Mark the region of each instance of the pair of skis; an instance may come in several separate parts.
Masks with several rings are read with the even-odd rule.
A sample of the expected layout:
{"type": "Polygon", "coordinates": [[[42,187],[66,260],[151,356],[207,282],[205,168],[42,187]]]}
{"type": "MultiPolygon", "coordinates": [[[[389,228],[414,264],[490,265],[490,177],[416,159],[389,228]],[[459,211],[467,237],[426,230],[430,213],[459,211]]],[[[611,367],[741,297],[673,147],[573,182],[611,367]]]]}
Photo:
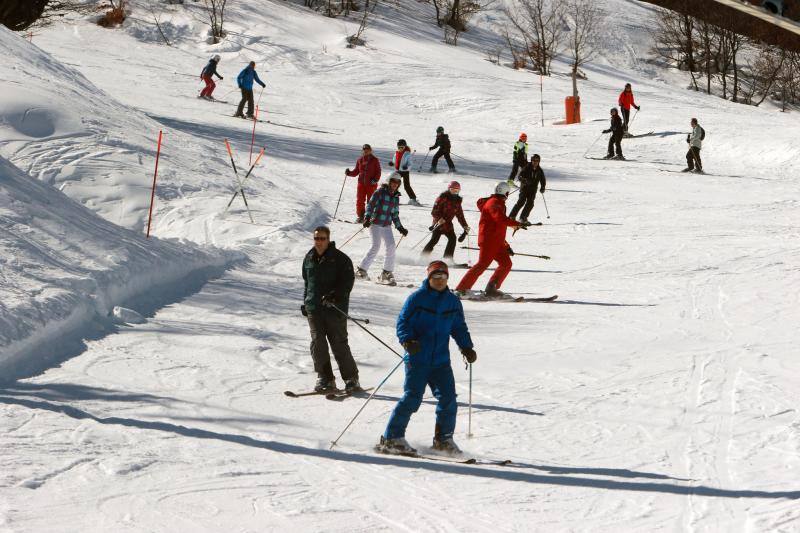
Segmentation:
{"type": "Polygon", "coordinates": [[[226,215],[237,195],[241,194],[243,200],[249,216],[251,223],[254,223],[254,220],[243,188],[244,184],[251,174],[253,170],[258,163],[265,152],[265,148],[262,148],[256,159],[251,166],[244,178],[240,179],[230,144],[227,138],[225,139],[225,143],[236,179],[238,188],[235,191],[232,197],[228,203],[224,211],[223,216],[226,215]]]}
{"type": "Polygon", "coordinates": [[[326,399],[334,401],[340,401],[355,395],[373,390],[373,387],[365,389],[361,388],[354,390],[348,391],[340,389],[328,389],[321,391],[295,392],[288,390],[283,392],[286,396],[294,398],[299,398],[303,397],[324,395],[326,399]]]}

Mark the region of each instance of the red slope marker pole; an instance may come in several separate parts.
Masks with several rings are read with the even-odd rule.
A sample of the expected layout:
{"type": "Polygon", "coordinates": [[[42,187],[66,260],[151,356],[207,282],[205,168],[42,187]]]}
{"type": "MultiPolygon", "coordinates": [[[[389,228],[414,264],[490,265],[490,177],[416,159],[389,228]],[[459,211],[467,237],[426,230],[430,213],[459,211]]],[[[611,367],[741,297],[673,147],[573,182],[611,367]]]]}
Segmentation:
{"type": "Polygon", "coordinates": [[[151,195],[151,199],[149,211],[147,230],[146,234],[146,238],[149,238],[150,234],[155,190],[157,177],[158,165],[159,161],[162,142],[163,130],[159,130],[159,134],[157,148],[157,154],[155,164],[155,168],[152,188],[151,195]]]}
{"type": "Polygon", "coordinates": [[[259,111],[259,107],[257,105],[256,108],[253,120],[253,128],[251,141],[251,145],[249,157],[248,164],[252,164],[252,160],[253,150],[255,135],[256,126],[258,118],[259,111]]]}

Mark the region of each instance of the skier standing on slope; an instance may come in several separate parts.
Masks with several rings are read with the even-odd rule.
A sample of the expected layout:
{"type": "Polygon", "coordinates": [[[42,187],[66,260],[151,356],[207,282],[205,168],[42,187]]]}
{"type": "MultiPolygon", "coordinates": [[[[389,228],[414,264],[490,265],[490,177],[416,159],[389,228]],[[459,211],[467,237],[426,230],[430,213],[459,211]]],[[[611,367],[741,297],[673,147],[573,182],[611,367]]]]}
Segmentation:
{"type": "Polygon", "coordinates": [[[245,102],[247,102],[248,108],[246,118],[253,119],[254,109],[253,84],[255,80],[263,88],[267,87],[260,79],[255,69],[256,63],[252,60],[239,74],[237,78],[237,82],[242,94],[242,97],[234,116],[244,118],[243,111],[245,102]]]}
{"type": "Polygon", "coordinates": [[[481,213],[479,225],[478,245],[480,250],[478,262],[468,270],[456,288],[459,294],[464,295],[474,284],[480,276],[490,265],[494,261],[498,262],[498,266],[488,283],[485,290],[486,295],[492,297],[503,296],[499,289],[512,267],[512,262],[510,257],[513,253],[506,240],[506,228],[511,227],[518,227],[526,230],[530,224],[526,222],[518,222],[506,216],[506,202],[510,189],[506,182],[499,182],[495,188],[495,193],[490,197],[478,199],[477,205],[481,213]]]}
{"type": "Polygon", "coordinates": [[[608,152],[604,159],[613,159],[624,160],[624,157],[622,153],[621,142],[624,134],[622,121],[618,113],[616,108],[611,108],[610,112],[611,116],[611,124],[609,129],[603,130],[603,133],[611,133],[608,145],[608,152]],[[616,147],[616,155],[615,157],[614,150],[616,147]]]}
{"type": "Polygon", "coordinates": [[[618,102],[622,115],[624,121],[623,126],[624,133],[627,135],[630,116],[630,111],[631,107],[635,107],[637,111],[640,110],[640,106],[636,105],[632,91],[631,84],[627,82],[624,89],[620,94],[618,102]]]}
{"type": "Polygon", "coordinates": [[[528,217],[533,207],[536,194],[538,188],[541,194],[545,193],[546,181],[544,173],[540,165],[541,158],[539,154],[534,154],[531,159],[531,162],[527,164],[520,174],[520,185],[519,198],[509,215],[509,218],[514,219],[521,208],[520,222],[528,222],[528,217]]]}
{"type": "Polygon", "coordinates": [[[528,150],[527,137],[527,133],[521,133],[518,140],[513,147],[513,158],[512,162],[513,164],[511,172],[508,179],[509,185],[513,187],[519,169],[524,167],[527,163],[527,154],[528,150]]]}
{"type": "Polygon", "coordinates": [[[396,285],[393,275],[395,263],[395,251],[396,247],[391,225],[394,224],[399,233],[405,236],[409,233],[403,226],[399,217],[400,190],[401,177],[397,172],[393,172],[377,191],[372,195],[366,209],[363,226],[370,229],[372,244],[357,269],[356,275],[362,279],[370,279],[367,272],[380,249],[381,243],[384,242],[385,257],[383,270],[379,278],[379,282],[390,285],[396,285]]]}
{"type": "Polygon", "coordinates": [[[705,134],[704,130],[699,124],[697,118],[692,118],[690,123],[693,131],[687,137],[687,142],[689,145],[689,149],[686,154],[687,166],[683,171],[684,172],[694,171],[698,173],[703,173],[702,163],[700,153],[705,134]]]}
{"type": "Polygon", "coordinates": [[[470,229],[465,219],[462,207],[462,197],[460,197],[460,184],[456,181],[451,181],[446,191],[442,192],[436,200],[431,212],[433,219],[431,239],[423,249],[422,256],[428,256],[443,235],[448,239],[443,258],[445,262],[452,262],[456,243],[456,237],[454,229],[453,218],[457,218],[464,231],[464,235],[469,234],[470,229]]]}
{"type": "Polygon", "coordinates": [[[443,156],[449,167],[449,172],[455,172],[455,166],[450,156],[451,146],[449,135],[445,134],[443,126],[438,126],[436,132],[436,137],[435,144],[429,148],[429,151],[438,147],[439,149],[435,154],[432,160],[430,170],[433,173],[437,173],[438,160],[443,156]]]}
{"type": "Polygon", "coordinates": [[[454,377],[450,361],[449,342],[451,335],[456,342],[466,362],[474,363],[477,358],[465,319],[462,304],[458,298],[448,290],[448,266],[442,261],[434,261],[427,267],[427,278],[416,291],[408,297],[398,318],[396,330],[399,340],[406,350],[404,392],[394,409],[376,450],[380,452],[392,454],[415,454],[416,450],[409,445],[405,438],[406,429],[411,417],[420,407],[427,386],[438,400],[433,441],[433,448],[453,455],[462,453],[453,439],[456,423],[457,403],[454,377]]]}
{"type": "Polygon", "coordinates": [[[216,86],[213,80],[212,76],[216,75],[221,80],[225,79],[216,71],[218,64],[221,59],[220,55],[214,55],[203,69],[201,72],[200,77],[205,83],[205,87],[200,94],[200,98],[204,98],[208,100],[214,100],[212,94],[216,86]]]}
{"type": "Polygon", "coordinates": [[[330,229],[324,226],[319,226],[314,231],[314,245],[305,256],[302,267],[302,274],[304,282],[304,303],[301,307],[302,314],[307,317],[311,336],[311,352],[317,377],[314,390],[320,392],[336,390],[335,378],[332,369],[328,347],[329,342],[348,393],[359,390],[358,369],[348,344],[347,319],[340,311],[348,313],[349,296],[354,284],[353,264],[348,256],[336,248],[335,243],[330,241],[330,229]],[[334,309],[332,305],[336,306],[339,310],[334,309]]]}
{"type": "Polygon", "coordinates": [[[417,199],[410,183],[410,171],[412,163],[412,157],[411,150],[404,139],[397,140],[397,149],[392,160],[388,164],[396,170],[400,174],[403,179],[403,186],[405,191],[409,198],[408,205],[421,206],[417,199]]]}
{"type": "Polygon", "coordinates": [[[365,143],[362,147],[362,155],[357,161],[355,168],[351,171],[349,168],[345,170],[345,175],[351,177],[358,176],[356,203],[357,223],[364,223],[365,204],[370,199],[377,188],[381,175],[381,166],[379,160],[373,155],[371,146],[365,143]]]}

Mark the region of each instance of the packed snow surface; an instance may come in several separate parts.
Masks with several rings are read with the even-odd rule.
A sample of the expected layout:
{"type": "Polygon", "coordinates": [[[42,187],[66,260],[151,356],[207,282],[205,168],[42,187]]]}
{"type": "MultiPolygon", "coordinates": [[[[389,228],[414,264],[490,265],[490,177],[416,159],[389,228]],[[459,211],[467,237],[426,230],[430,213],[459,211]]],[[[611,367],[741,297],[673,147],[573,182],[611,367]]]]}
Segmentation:
{"type": "MultiPolygon", "coordinates": [[[[797,531],[800,527],[800,418],[798,414],[800,297],[799,154],[797,117],[686,91],[673,75],[644,62],[653,10],[628,1],[605,1],[614,25],[581,85],[583,124],[558,126],[571,84],[560,61],[553,77],[543,79],[544,117],[539,110],[539,76],[486,62],[483,52],[500,43],[494,18],[486,14],[456,48],[443,44],[430,7],[412,1],[380,6],[366,34],[368,46],[348,50],[344,41],[357,24],[312,14],[298,5],[265,1],[230,4],[227,40],[210,46],[200,11],[193,3],[169,8],[160,18],[173,45],[165,47],[144,8],[117,31],[74,20],[40,31],[32,45],[5,31],[2,42],[19,50],[0,66],[4,86],[17,88],[2,98],[2,216],[33,219],[57,249],[55,226],[81,235],[69,261],[83,285],[98,277],[90,266],[99,254],[121,254],[143,240],[118,225],[142,233],[146,218],[158,130],[165,132],[153,232],[160,240],[141,244],[136,254],[156,254],[154,270],[162,274],[164,258],[212,253],[195,247],[210,244],[247,256],[223,274],[159,305],[114,300],[103,308],[114,326],[44,372],[0,386],[0,531],[681,531],[797,531]],[[547,209],[538,197],[531,219],[544,223],[507,238],[517,252],[552,256],[549,261],[518,256],[503,289],[515,295],[560,295],[555,303],[464,302],[478,357],[473,369],[472,438],[467,435],[468,374],[451,344],[460,405],[456,439],[468,457],[512,460],[511,466],[465,465],[375,455],[372,450],[402,389],[402,369],[390,377],[333,451],[328,447],[360,407],[363,399],[288,398],[283,391],[309,391],[315,380],[301,304],[300,264],[315,225],[327,222],[343,250],[358,262],[370,241],[357,225],[332,220],[345,169],[354,165],[361,144],[369,142],[384,162],[401,136],[414,148],[417,170],[440,124],[451,134],[457,174],[411,173],[422,208],[401,206],[401,219],[410,232],[398,248],[397,288],[357,280],[350,311],[398,351],[393,323],[404,300],[425,275],[417,244],[428,232],[430,204],[452,178],[460,181],[468,223],[478,227],[477,201],[509,174],[513,141],[524,130],[548,177],[547,209]],[[238,99],[233,79],[251,58],[268,85],[261,97],[254,151],[267,150],[245,188],[255,223],[251,223],[239,196],[224,216],[235,182],[223,139],[229,139],[241,174],[248,167],[253,123],[231,118],[238,99]],[[626,80],[631,82],[641,107],[630,129],[644,136],[622,142],[628,162],[587,159],[604,155],[609,112],[626,80]],[[682,174],[690,117],[698,117],[707,134],[702,153],[707,175],[682,174]],[[213,52],[222,56],[218,104],[197,100],[199,71],[213,52]],[[110,243],[91,224],[129,241],[110,243]]],[[[21,287],[21,306],[38,289],[65,290],[76,285],[34,276],[51,252],[32,245],[17,252],[28,265],[15,271],[10,254],[2,265],[6,287],[21,287]]],[[[352,324],[350,341],[364,387],[378,385],[397,363],[396,356],[352,324]]],[[[434,400],[427,398],[409,426],[408,441],[428,452],[434,424],[434,400]]],[[[347,180],[337,218],[354,220],[355,181],[347,180]]],[[[458,248],[457,262],[475,262],[476,253],[458,248]]],[[[465,271],[451,271],[451,287],[465,271]]]]}

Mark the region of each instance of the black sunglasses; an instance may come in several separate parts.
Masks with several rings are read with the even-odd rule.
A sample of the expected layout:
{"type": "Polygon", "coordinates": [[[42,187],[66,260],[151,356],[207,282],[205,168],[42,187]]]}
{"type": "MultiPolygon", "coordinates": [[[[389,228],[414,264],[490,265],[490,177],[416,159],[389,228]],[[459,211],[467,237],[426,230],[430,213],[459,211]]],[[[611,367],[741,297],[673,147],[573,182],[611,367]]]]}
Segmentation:
{"type": "Polygon", "coordinates": [[[314,239],[316,241],[324,241],[328,240],[328,237],[326,236],[315,236],[314,239]]]}

